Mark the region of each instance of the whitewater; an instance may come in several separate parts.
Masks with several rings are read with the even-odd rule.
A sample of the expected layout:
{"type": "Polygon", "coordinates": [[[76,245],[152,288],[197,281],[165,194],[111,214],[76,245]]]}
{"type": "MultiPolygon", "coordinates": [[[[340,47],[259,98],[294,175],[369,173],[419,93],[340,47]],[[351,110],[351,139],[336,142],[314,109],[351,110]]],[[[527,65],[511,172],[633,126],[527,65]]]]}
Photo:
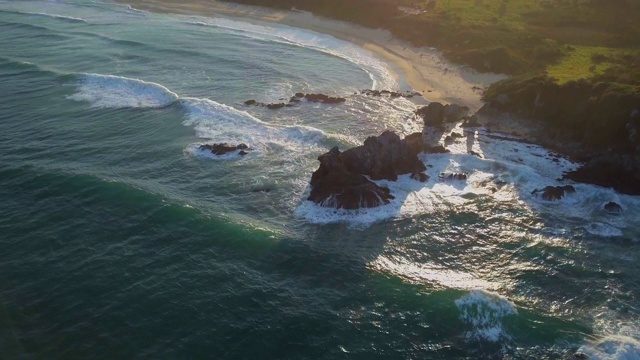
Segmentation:
{"type": "Polygon", "coordinates": [[[567,359],[580,352],[592,359],[640,359],[640,284],[637,280],[640,231],[640,199],[595,186],[561,181],[562,174],[580,165],[512,134],[497,133],[489,128],[450,128],[440,139],[451,153],[420,155],[430,178],[425,184],[401,175],[397,181],[375,181],[390,188],[395,200],[374,209],[347,210],[322,207],[307,200],[310,176],[318,167],[317,157],[337,145],[342,151],[388,129],[404,135],[423,129],[414,112],[425,100],[366,96],[362,89],[409,90],[384,61],[353,44],[320,33],[248,19],[151,13],[107,1],[36,1],[0,1],[0,200],[0,265],[1,347],[8,358],[312,358],[567,359]],[[245,105],[244,101],[279,102],[298,92],[346,97],[342,105],[305,102],[277,110],[245,105]],[[577,191],[554,203],[532,194],[537,188],[571,184],[577,191]],[[199,146],[223,142],[249,145],[249,154],[214,155],[199,146]],[[623,213],[612,215],[602,208],[611,200],[621,205],[623,213]],[[442,174],[467,173],[467,180],[442,180],[442,174]]]}

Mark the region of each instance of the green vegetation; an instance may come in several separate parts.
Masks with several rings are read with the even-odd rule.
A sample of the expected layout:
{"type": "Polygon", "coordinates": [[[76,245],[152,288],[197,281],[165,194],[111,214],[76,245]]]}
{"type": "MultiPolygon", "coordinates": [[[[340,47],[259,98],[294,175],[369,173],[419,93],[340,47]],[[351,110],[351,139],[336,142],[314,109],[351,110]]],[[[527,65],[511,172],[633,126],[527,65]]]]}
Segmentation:
{"type": "Polygon", "coordinates": [[[568,138],[579,141],[593,149],[640,153],[640,126],[640,20],[640,0],[348,0],[234,0],[243,3],[290,9],[292,7],[313,12],[319,15],[355,23],[372,28],[387,28],[397,37],[418,46],[436,47],[451,61],[469,66],[478,71],[511,74],[512,78],[492,85],[483,96],[495,108],[539,120],[549,125],[550,133],[558,136],[557,141],[568,138]]]}

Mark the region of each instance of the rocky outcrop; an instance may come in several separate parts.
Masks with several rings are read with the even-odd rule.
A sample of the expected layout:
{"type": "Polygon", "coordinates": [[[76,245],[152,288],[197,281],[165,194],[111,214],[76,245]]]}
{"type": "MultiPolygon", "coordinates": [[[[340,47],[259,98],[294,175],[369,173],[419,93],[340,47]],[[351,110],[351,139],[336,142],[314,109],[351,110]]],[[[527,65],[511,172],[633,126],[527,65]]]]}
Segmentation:
{"type": "MultiPolygon", "coordinates": [[[[300,103],[303,98],[310,102],[320,103],[327,104],[337,104],[345,102],[347,98],[339,97],[334,97],[323,94],[306,94],[298,92],[293,96],[289,98],[287,103],[283,102],[273,103],[265,103],[259,102],[255,99],[251,99],[244,102],[245,105],[250,106],[257,106],[266,107],[269,109],[280,109],[286,107],[291,107],[298,103],[300,103]]],[[[284,100],[288,100],[284,98],[279,100],[286,101],[284,100]]]]}
{"type": "Polygon", "coordinates": [[[342,154],[342,158],[347,166],[352,172],[360,174],[369,175],[373,180],[385,179],[394,181],[397,179],[397,175],[424,171],[426,169],[423,163],[417,157],[418,153],[422,151],[422,148],[416,147],[414,141],[418,135],[410,135],[413,146],[409,148],[407,140],[401,140],[399,136],[393,132],[389,131],[385,131],[378,137],[371,136],[364,141],[364,145],[349,149],[342,154]]]}
{"type": "Polygon", "coordinates": [[[341,156],[342,154],[336,146],[328,152],[319,157],[320,165],[318,169],[313,173],[310,183],[312,191],[307,199],[324,207],[348,209],[369,208],[387,204],[394,198],[390,193],[388,188],[378,186],[363,175],[354,173],[348,169],[341,156]]]}
{"type": "Polygon", "coordinates": [[[231,145],[227,143],[215,143],[213,144],[204,144],[199,147],[200,150],[210,151],[213,155],[225,155],[225,154],[237,151],[239,155],[243,156],[247,154],[246,150],[250,150],[247,145],[242,143],[237,145],[231,145]]]}
{"type": "Polygon", "coordinates": [[[588,183],[610,188],[622,193],[632,195],[640,195],[640,167],[638,164],[638,160],[634,160],[631,156],[605,156],[595,157],[578,169],[567,173],[562,177],[578,182],[588,183]]]}
{"type": "Polygon", "coordinates": [[[562,199],[567,194],[575,192],[575,188],[569,184],[564,186],[548,186],[542,189],[536,189],[532,191],[532,194],[536,196],[541,196],[542,199],[548,201],[553,201],[562,199]]]}
{"type": "Polygon", "coordinates": [[[465,173],[441,173],[438,178],[442,181],[461,180],[467,180],[469,174],[465,173]]]}
{"type": "Polygon", "coordinates": [[[442,127],[446,123],[454,123],[462,120],[466,118],[469,111],[468,107],[455,104],[450,104],[444,105],[438,102],[433,102],[428,105],[420,108],[415,111],[415,114],[423,119],[425,126],[438,127],[442,127]]]}
{"type": "Polygon", "coordinates": [[[609,214],[616,215],[621,214],[623,211],[622,207],[618,204],[612,201],[605,204],[604,205],[602,210],[609,214]]]}
{"type": "Polygon", "coordinates": [[[361,90],[361,94],[367,95],[368,96],[381,97],[381,96],[393,98],[412,98],[416,96],[421,96],[422,94],[418,92],[412,91],[406,91],[402,92],[398,91],[382,90],[364,89],[366,90],[361,90]]]}
{"type": "Polygon", "coordinates": [[[393,132],[386,131],[379,136],[367,138],[363,145],[342,152],[336,147],[319,157],[320,166],[313,174],[311,180],[311,192],[308,200],[326,207],[332,207],[346,209],[368,208],[388,204],[393,197],[388,188],[382,187],[367,179],[366,175],[375,180],[385,179],[395,181],[400,174],[411,174],[411,178],[424,182],[428,180],[428,176],[422,172],[427,169],[417,156],[422,150],[420,133],[410,135],[403,139],[393,132]]]}
{"type": "Polygon", "coordinates": [[[305,94],[304,97],[307,101],[328,104],[333,104],[342,103],[346,101],[346,99],[342,97],[333,97],[323,94],[305,94]]]}

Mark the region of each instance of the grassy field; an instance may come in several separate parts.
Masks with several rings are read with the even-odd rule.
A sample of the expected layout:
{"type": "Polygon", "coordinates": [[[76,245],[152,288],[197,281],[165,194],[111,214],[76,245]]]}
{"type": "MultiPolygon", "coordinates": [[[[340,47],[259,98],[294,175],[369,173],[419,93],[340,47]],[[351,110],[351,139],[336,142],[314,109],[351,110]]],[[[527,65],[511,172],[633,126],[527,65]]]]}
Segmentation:
{"type": "MultiPolygon", "coordinates": [[[[440,46],[452,60],[466,63],[479,70],[505,72],[514,75],[545,72],[560,83],[579,79],[602,78],[608,75],[619,77],[620,68],[639,67],[640,39],[640,1],[632,0],[589,1],[585,0],[546,1],[534,0],[432,0],[412,1],[399,1],[404,5],[422,10],[416,17],[423,23],[438,23],[443,34],[440,46]],[[475,56],[483,59],[474,60],[475,56]]],[[[629,74],[622,79],[640,85],[640,78],[634,71],[627,69],[629,74]]],[[[619,80],[610,77],[609,81],[619,80]]]]}

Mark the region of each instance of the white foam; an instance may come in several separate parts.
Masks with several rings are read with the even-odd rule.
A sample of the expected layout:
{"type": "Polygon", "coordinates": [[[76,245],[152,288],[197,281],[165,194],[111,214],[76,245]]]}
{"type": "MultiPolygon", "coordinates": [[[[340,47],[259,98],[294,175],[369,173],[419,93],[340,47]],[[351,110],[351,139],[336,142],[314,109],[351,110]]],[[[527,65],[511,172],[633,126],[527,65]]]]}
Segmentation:
{"type": "Polygon", "coordinates": [[[29,15],[48,17],[51,18],[64,20],[74,22],[80,22],[87,23],[87,20],[83,19],[83,18],[54,14],[38,12],[17,12],[19,13],[29,15]]]}
{"type": "Polygon", "coordinates": [[[589,356],[589,360],[640,360],[640,340],[629,336],[611,335],[612,336],[607,336],[583,346],[578,350],[581,352],[589,356]]]}
{"type": "Polygon", "coordinates": [[[72,100],[89,102],[93,107],[104,108],[150,108],[167,106],[178,99],[178,95],[173,92],[162,85],[152,82],[148,82],[143,80],[112,75],[94,74],[84,74],[78,83],[78,91],[74,94],[67,97],[72,100]]]}
{"type": "Polygon", "coordinates": [[[517,314],[516,305],[504,297],[498,294],[482,290],[473,290],[466,295],[456,300],[455,303],[460,312],[460,320],[472,326],[472,329],[465,334],[467,340],[472,341],[485,340],[483,341],[497,342],[506,338],[510,338],[509,334],[505,332],[502,326],[503,318],[508,316],[517,314]]]}
{"type": "Polygon", "coordinates": [[[189,24],[201,26],[210,26],[234,31],[243,36],[256,39],[282,43],[306,48],[318,51],[342,58],[357,65],[367,72],[373,83],[373,88],[395,89],[398,85],[388,68],[385,62],[377,58],[369,51],[354,45],[349,42],[338,39],[330,35],[318,33],[310,30],[295,28],[279,24],[270,26],[256,24],[224,18],[213,18],[189,17],[189,24]]]}
{"type": "Polygon", "coordinates": [[[387,186],[396,198],[389,204],[372,209],[350,210],[339,210],[324,208],[304,200],[295,213],[307,221],[320,224],[343,222],[356,227],[366,227],[373,223],[395,218],[402,218],[454,209],[463,206],[477,196],[491,197],[494,201],[510,203],[514,206],[527,208],[533,211],[552,214],[556,217],[584,219],[588,233],[607,237],[624,235],[623,230],[640,228],[640,219],[636,216],[640,209],[640,198],[617,194],[613,190],[591,185],[558,180],[564,172],[576,169],[580,165],[558,157],[540,146],[522,142],[503,134],[489,133],[483,129],[467,130],[456,128],[455,132],[466,136],[446,146],[452,153],[421,155],[421,161],[430,166],[426,172],[431,178],[425,183],[420,183],[403,174],[397,181],[377,181],[378,185],[387,186]],[[558,201],[546,201],[531,192],[549,186],[559,186],[572,184],[576,190],[558,201]],[[624,208],[623,214],[613,216],[602,211],[602,204],[613,200],[624,208]],[[437,176],[441,173],[468,173],[467,181],[440,181],[437,176]],[[468,154],[468,149],[478,153],[482,158],[468,154]]]}
{"type": "MultiPolygon", "coordinates": [[[[186,109],[187,115],[183,125],[188,126],[193,126],[198,137],[212,140],[218,143],[225,142],[232,144],[244,143],[251,148],[250,155],[276,153],[293,153],[306,154],[310,151],[318,150],[321,143],[327,139],[328,135],[319,129],[303,126],[289,126],[271,125],[244,111],[208,99],[190,98],[180,99],[180,104],[186,109]]],[[[203,151],[197,151],[197,147],[192,146],[186,150],[195,155],[202,155],[203,151]]]]}
{"type": "Polygon", "coordinates": [[[620,229],[610,225],[598,222],[594,222],[586,225],[585,230],[591,234],[604,237],[619,237],[623,235],[623,233],[620,229]]]}

